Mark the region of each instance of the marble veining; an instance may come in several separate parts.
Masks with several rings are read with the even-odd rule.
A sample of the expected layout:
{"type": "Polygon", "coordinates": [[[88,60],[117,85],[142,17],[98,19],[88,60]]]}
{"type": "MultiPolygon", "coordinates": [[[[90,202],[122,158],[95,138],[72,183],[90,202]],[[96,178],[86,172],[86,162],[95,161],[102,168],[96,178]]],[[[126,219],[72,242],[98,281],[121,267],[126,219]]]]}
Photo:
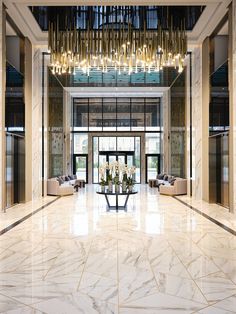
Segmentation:
{"type": "MultiPolygon", "coordinates": [[[[138,186],[139,193],[131,198],[131,205],[126,212],[107,212],[104,198],[97,197],[95,192],[96,186],[87,185],[85,189],[81,189],[72,196],[61,198],[4,234],[0,238],[0,313],[55,313],[118,314],[207,313],[235,313],[236,303],[236,270],[235,266],[236,246],[235,237],[171,197],[159,195],[156,189],[152,189],[145,185],[138,186]]],[[[38,200],[28,205],[21,205],[28,213],[31,207],[33,212],[39,204],[38,200]]],[[[8,215],[12,224],[14,218],[13,211],[5,214],[5,223],[8,215]]]]}

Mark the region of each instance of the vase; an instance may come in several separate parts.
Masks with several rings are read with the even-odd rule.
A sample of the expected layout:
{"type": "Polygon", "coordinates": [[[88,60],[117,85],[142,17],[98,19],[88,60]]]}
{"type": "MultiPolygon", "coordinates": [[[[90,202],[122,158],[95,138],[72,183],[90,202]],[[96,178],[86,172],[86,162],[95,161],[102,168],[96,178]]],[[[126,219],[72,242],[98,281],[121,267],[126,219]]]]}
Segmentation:
{"type": "Polygon", "coordinates": [[[127,188],[126,182],[124,179],[122,182],[122,192],[126,192],[127,188]]]}
{"type": "Polygon", "coordinates": [[[128,188],[128,191],[131,192],[132,192],[133,188],[133,186],[131,184],[128,188]]]}
{"type": "Polygon", "coordinates": [[[101,187],[101,192],[104,193],[105,191],[105,186],[103,184],[101,187]]]}
{"type": "Polygon", "coordinates": [[[115,184],[115,192],[118,193],[119,193],[119,187],[120,189],[119,184],[115,184]]]}
{"type": "Polygon", "coordinates": [[[110,181],[112,180],[108,181],[108,189],[111,193],[113,189],[112,181],[110,181]]]}

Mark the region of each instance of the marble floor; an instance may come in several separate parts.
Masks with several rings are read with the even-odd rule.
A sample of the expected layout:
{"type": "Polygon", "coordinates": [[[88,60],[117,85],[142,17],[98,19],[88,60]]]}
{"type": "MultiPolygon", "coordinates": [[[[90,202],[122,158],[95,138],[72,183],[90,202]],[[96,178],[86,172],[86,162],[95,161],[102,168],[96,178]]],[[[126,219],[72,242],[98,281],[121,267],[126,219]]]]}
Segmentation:
{"type": "MultiPolygon", "coordinates": [[[[18,225],[0,236],[0,313],[31,313],[72,314],[76,313],[95,314],[139,314],[188,313],[215,314],[236,313],[236,237],[173,198],[159,195],[156,189],[151,189],[145,185],[138,186],[139,194],[130,197],[127,212],[107,212],[105,198],[95,193],[96,186],[89,185],[73,195],[58,199],[18,225]]],[[[7,217],[8,213],[1,213],[0,218],[7,217]]],[[[36,203],[31,209],[37,209],[36,203]]],[[[16,208],[21,211],[21,205],[16,208]]],[[[11,224],[13,218],[11,212],[11,224]]]]}

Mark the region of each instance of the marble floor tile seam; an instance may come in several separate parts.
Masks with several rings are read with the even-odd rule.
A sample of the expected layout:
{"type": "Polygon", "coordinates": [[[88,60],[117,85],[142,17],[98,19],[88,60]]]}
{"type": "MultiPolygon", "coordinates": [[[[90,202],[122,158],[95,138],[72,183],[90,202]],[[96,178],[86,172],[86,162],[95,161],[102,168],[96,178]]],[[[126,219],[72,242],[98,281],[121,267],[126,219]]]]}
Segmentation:
{"type": "Polygon", "coordinates": [[[23,216],[24,215],[28,214],[33,211],[39,207],[46,205],[57,198],[58,197],[45,197],[40,200],[35,202],[30,201],[26,203],[17,204],[7,209],[6,212],[0,212],[1,221],[0,224],[1,228],[5,228],[6,226],[1,225],[4,223],[10,224],[13,223],[16,219],[17,217],[17,220],[21,219],[23,216]],[[17,209],[17,213],[16,211],[17,209]]]}
{"type": "MultiPolygon", "coordinates": [[[[77,286],[77,291],[81,290],[80,289],[81,282],[84,274],[85,273],[86,265],[87,262],[90,254],[91,248],[93,244],[96,239],[95,236],[92,241],[90,243],[89,248],[84,264],[81,276],[77,286]]],[[[116,223],[118,229],[118,227],[117,218],[116,219],[116,223]]],[[[117,245],[117,256],[118,254],[118,243],[117,245]]],[[[117,263],[117,269],[118,267],[118,261],[117,263]]],[[[117,271],[117,275],[118,277],[118,273],[117,271]]],[[[117,281],[118,283],[118,279],[117,277],[117,281]]],[[[97,275],[96,273],[95,275],[97,275]]]]}
{"type": "MultiPolygon", "coordinates": [[[[213,307],[218,308],[224,310],[226,310],[225,308],[217,306],[217,304],[221,303],[221,302],[231,298],[232,296],[236,296],[235,294],[231,296],[229,296],[227,297],[222,299],[222,300],[214,302],[212,302],[205,307],[200,310],[205,310],[205,309],[213,307]]],[[[232,311],[227,309],[227,313],[229,312],[232,313],[236,313],[236,308],[235,311],[232,311]]],[[[199,311],[195,312],[193,313],[199,313],[197,312],[199,311]]]]}
{"type": "MultiPolygon", "coordinates": [[[[208,277],[209,275],[209,274],[203,275],[205,276],[197,277],[197,278],[192,276],[192,275],[179,257],[175,250],[173,246],[172,247],[172,248],[176,254],[177,256],[177,257],[182,264],[184,268],[185,268],[188,273],[190,277],[194,282],[198,288],[199,289],[206,300],[208,302],[204,293],[201,288],[196,281],[196,280],[200,280],[208,277]]],[[[236,287],[236,285],[235,284],[229,276],[219,268],[213,260],[203,252],[202,256],[207,256],[215,265],[219,270],[217,272],[210,274],[212,275],[219,273],[219,272],[220,271],[224,274],[226,278],[230,280],[233,285],[235,285],[235,289],[236,287]]],[[[171,244],[170,245],[171,247],[171,244]]],[[[200,249],[201,251],[201,248],[200,249]]]]}
{"type": "MultiPolygon", "coordinates": [[[[136,309],[153,310],[151,309],[156,310],[158,311],[155,305],[143,306],[145,305],[136,305],[134,304],[135,302],[140,300],[140,298],[139,298],[135,300],[130,301],[132,302],[121,304],[119,304],[119,309],[125,308],[136,309]]],[[[208,305],[187,299],[177,296],[175,296],[168,294],[160,292],[157,292],[158,293],[153,293],[146,296],[144,297],[150,297],[155,296],[159,293],[163,296],[166,296],[177,299],[180,301],[182,300],[188,302],[194,302],[194,303],[199,305],[201,310],[206,307],[207,308],[210,306],[208,305]]],[[[165,310],[164,308],[165,313],[173,314],[175,312],[170,312],[169,306],[167,304],[165,310]],[[166,313],[166,308],[168,309],[167,311],[166,313]]],[[[198,313],[199,309],[196,312],[195,310],[190,314],[198,313]]],[[[176,309],[178,312],[180,314],[179,309],[176,309]]],[[[158,314],[158,312],[155,312],[156,313],[154,314],[158,314]]],[[[153,312],[151,312],[151,313],[155,313],[153,312]]],[[[188,313],[190,313],[189,311],[188,313]]]]}
{"type": "Polygon", "coordinates": [[[54,203],[61,198],[59,197],[58,197],[43,205],[36,209],[24,216],[20,219],[14,222],[1,230],[0,231],[0,236],[4,235],[5,234],[13,229],[22,223],[23,223],[33,216],[40,212],[41,211],[48,207],[54,203]]]}
{"type": "MultiPolygon", "coordinates": [[[[215,259],[211,257],[213,256],[208,253],[204,251],[203,250],[201,247],[196,244],[199,249],[202,253],[202,256],[206,256],[219,270],[220,271],[235,285],[236,285],[236,284],[229,275],[228,273],[223,270],[223,268],[218,265],[217,264],[214,260],[215,259]]],[[[206,275],[192,278],[191,273],[190,275],[193,280],[202,279],[208,275],[206,275]]],[[[176,253],[176,251],[172,245],[172,247],[173,249],[177,255],[178,257],[178,253],[176,253]]],[[[216,274],[218,271],[215,272],[211,274],[215,274],[214,273],[216,274]]],[[[236,262],[236,257],[235,259],[235,264],[236,262]]],[[[185,266],[184,263],[183,265],[185,266]]]]}
{"type": "MultiPolygon", "coordinates": [[[[4,296],[3,297],[13,301],[19,304],[19,307],[23,306],[25,307],[29,307],[33,309],[35,309],[30,306],[31,305],[28,305],[23,302],[18,300],[18,299],[11,296],[5,294],[0,291],[0,296],[4,296]]],[[[5,311],[3,312],[1,311],[1,307],[0,309],[0,313],[5,313],[5,311]]]]}
{"type": "Polygon", "coordinates": [[[207,303],[208,303],[208,302],[203,292],[200,288],[198,284],[196,283],[195,279],[189,271],[188,268],[187,268],[179,257],[174,248],[171,244],[170,242],[169,244],[172,248],[177,258],[184,268],[189,275],[191,279],[192,281],[193,279],[193,281],[201,293],[207,303]]]}
{"type": "MultiPolygon", "coordinates": [[[[222,228],[225,228],[226,231],[229,232],[235,236],[236,236],[236,223],[235,218],[236,219],[235,215],[231,214],[227,212],[217,213],[213,212],[213,211],[217,210],[212,208],[212,211],[209,211],[209,209],[205,209],[207,210],[197,208],[198,204],[194,205],[193,204],[194,201],[191,200],[187,201],[180,197],[173,197],[184,205],[198,213],[204,217],[210,220],[211,219],[213,223],[217,224],[218,226],[222,225],[222,228]],[[225,222],[220,221],[220,218],[221,214],[224,221],[225,222]],[[234,219],[234,221],[231,221],[231,219],[234,219]],[[230,216],[228,215],[232,215],[232,217],[230,216]]],[[[207,205],[205,206],[209,206],[209,204],[207,205]]]]}

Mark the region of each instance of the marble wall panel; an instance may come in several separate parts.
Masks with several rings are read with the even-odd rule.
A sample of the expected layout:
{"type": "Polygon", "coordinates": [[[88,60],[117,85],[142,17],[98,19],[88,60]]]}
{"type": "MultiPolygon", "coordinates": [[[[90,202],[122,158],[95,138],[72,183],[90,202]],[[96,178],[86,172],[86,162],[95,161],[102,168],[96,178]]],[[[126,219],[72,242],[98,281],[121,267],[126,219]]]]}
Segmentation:
{"type": "Polygon", "coordinates": [[[32,113],[32,171],[32,195],[33,199],[39,199],[42,195],[42,52],[39,48],[34,48],[33,53],[33,90],[32,113]]]}
{"type": "Polygon", "coordinates": [[[193,49],[192,56],[192,122],[193,120],[192,127],[192,145],[193,149],[192,154],[192,162],[193,166],[192,171],[192,179],[193,197],[197,199],[202,199],[202,53],[201,46],[197,46],[193,49]]]}

